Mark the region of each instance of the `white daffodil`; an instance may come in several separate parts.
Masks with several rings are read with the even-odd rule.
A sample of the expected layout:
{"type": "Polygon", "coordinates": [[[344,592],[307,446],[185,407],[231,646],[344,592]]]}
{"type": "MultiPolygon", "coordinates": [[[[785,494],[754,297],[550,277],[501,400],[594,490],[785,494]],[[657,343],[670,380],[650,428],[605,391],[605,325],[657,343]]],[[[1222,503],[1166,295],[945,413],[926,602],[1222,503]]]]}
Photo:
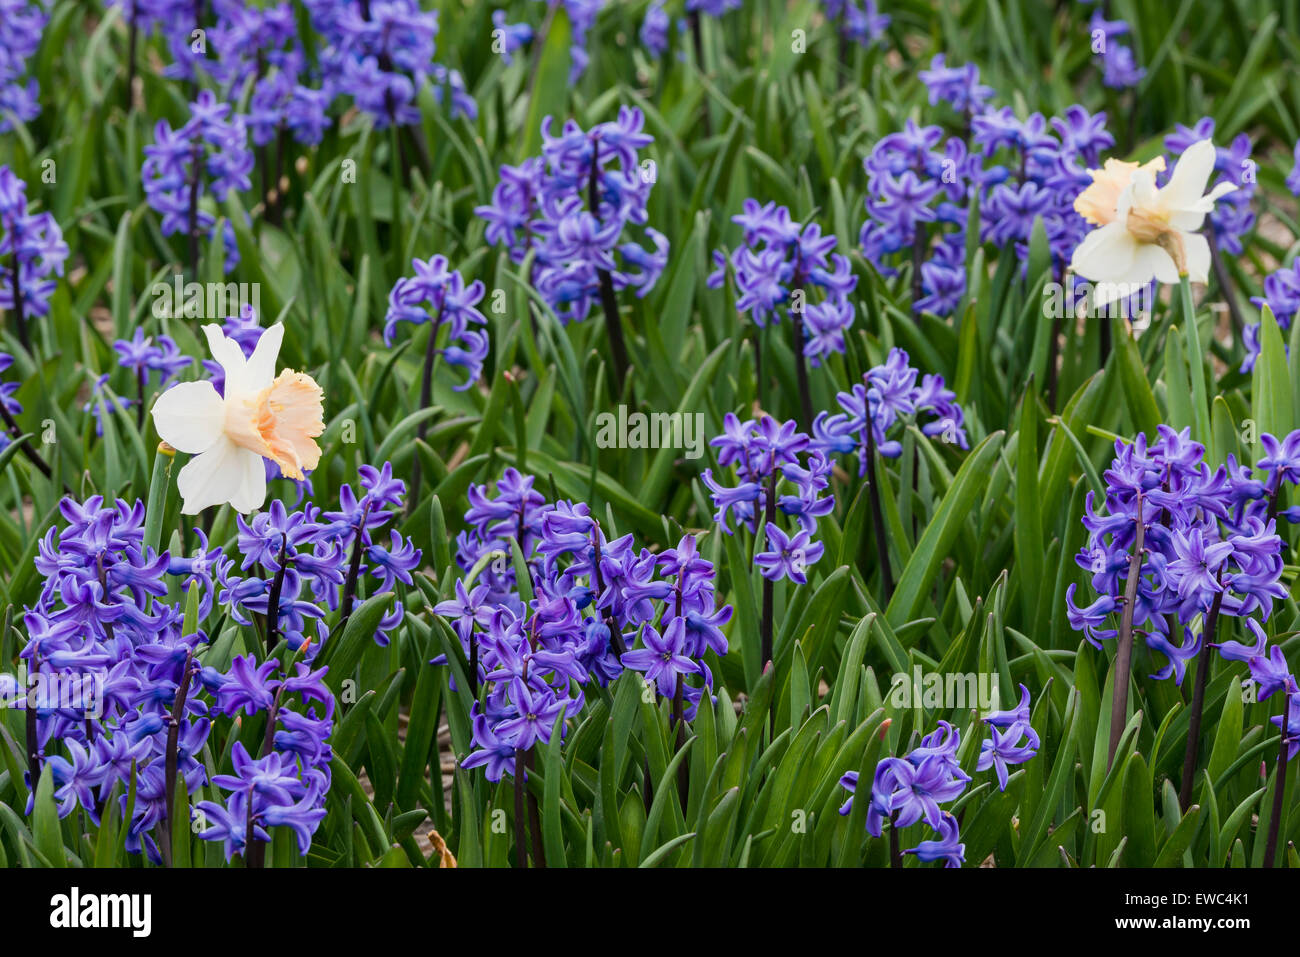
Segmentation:
{"type": "Polygon", "coordinates": [[[263,458],[276,462],[284,476],[297,480],[319,463],[321,451],[314,439],[324,431],[322,389],[308,374],[285,370],[277,377],[274,370],[285,330],[279,322],[265,330],[250,357],[214,323],[203,327],[212,355],[224,367],[224,396],[208,381],[181,383],[167,390],[155,403],[152,414],[160,438],[181,452],[196,455],[177,476],[184,514],[197,514],[206,507],[227,503],[243,514],[262,506],[267,492],[263,458]]]}
{"type": "Polygon", "coordinates": [[[1097,228],[1088,234],[1075,250],[1070,267],[1075,273],[1097,284],[1094,301],[1099,305],[1132,293],[1153,279],[1175,285],[1184,274],[1193,282],[1206,282],[1210,265],[1210,250],[1206,238],[1196,232],[1218,198],[1236,188],[1232,183],[1221,183],[1206,195],[1205,188],[1214,169],[1216,150],[1209,139],[1192,144],[1180,157],[1166,185],[1157,189],[1154,175],[1166,168],[1162,157],[1143,165],[1110,159],[1101,170],[1088,171],[1094,182],[1075,200],[1074,209],[1097,228]]]}

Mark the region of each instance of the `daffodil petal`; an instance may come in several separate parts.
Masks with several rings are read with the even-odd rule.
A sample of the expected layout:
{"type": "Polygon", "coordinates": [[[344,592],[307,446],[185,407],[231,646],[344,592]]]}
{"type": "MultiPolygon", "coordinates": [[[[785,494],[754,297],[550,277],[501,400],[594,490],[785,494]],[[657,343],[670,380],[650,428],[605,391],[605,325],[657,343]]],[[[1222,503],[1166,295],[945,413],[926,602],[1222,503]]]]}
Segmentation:
{"type": "Polygon", "coordinates": [[[238,343],[226,336],[218,324],[207,324],[203,328],[212,357],[223,367],[226,395],[237,394],[247,390],[244,385],[247,361],[238,343]]]}
{"type": "Polygon", "coordinates": [[[1172,212],[1182,210],[1195,209],[1203,194],[1216,160],[1216,151],[1211,141],[1207,139],[1193,144],[1179,157],[1168,182],[1160,191],[1160,200],[1165,209],[1172,212]]]}
{"type": "Polygon", "coordinates": [[[188,462],[178,475],[178,490],[182,497],[182,513],[197,514],[206,508],[228,503],[237,511],[244,513],[253,511],[264,503],[266,494],[265,468],[261,456],[242,448],[223,435],[215,444],[188,462]]]}
{"type": "Polygon", "coordinates": [[[215,444],[222,435],[225,417],[224,401],[209,381],[182,383],[171,387],[158,398],[152,409],[152,415],[159,437],[180,452],[195,454],[203,452],[215,444]]]}
{"type": "Polygon", "coordinates": [[[275,369],[284,334],[284,324],[276,322],[262,333],[246,366],[245,373],[245,387],[250,391],[259,391],[270,386],[275,377],[275,369]]]}
{"type": "Polygon", "coordinates": [[[1179,281],[1178,270],[1172,258],[1166,250],[1160,246],[1152,244],[1140,244],[1131,273],[1121,280],[1131,284],[1144,284],[1154,278],[1162,283],[1175,284],[1179,281]]]}
{"type": "Polygon", "coordinates": [[[1189,280],[1193,282],[1203,283],[1207,282],[1211,263],[1211,253],[1207,238],[1203,235],[1196,233],[1183,234],[1184,247],[1189,280]]]}
{"type": "Polygon", "coordinates": [[[1088,234],[1075,250],[1071,262],[1071,269],[1079,275],[1093,282],[1117,282],[1132,269],[1132,265],[1137,255],[1138,242],[1127,230],[1121,221],[1117,220],[1088,234]]]}

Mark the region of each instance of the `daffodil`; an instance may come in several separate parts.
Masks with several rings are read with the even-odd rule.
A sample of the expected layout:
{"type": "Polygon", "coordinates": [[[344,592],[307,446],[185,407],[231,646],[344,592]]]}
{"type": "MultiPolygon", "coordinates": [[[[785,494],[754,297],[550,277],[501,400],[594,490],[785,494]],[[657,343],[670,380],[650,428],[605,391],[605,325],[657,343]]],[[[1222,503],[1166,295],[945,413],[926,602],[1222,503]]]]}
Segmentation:
{"type": "Polygon", "coordinates": [[[251,356],[246,358],[240,346],[215,324],[203,326],[212,355],[224,369],[224,395],[208,381],[181,383],[164,392],[153,406],[152,415],[160,438],[180,452],[194,455],[178,475],[178,489],[182,497],[182,513],[195,515],[210,506],[228,503],[237,511],[246,513],[262,506],[266,495],[265,458],[275,463],[286,478],[299,479],[318,464],[322,452],[314,439],[324,431],[322,389],[308,374],[286,370],[275,376],[275,368],[284,332],[282,324],[276,323],[262,334],[251,356]]]}
{"type": "Polygon", "coordinates": [[[1110,159],[1101,170],[1088,171],[1094,182],[1076,198],[1074,209],[1096,228],[1075,249],[1071,265],[1073,272],[1097,284],[1094,301],[1099,305],[1133,292],[1153,279],[1175,285],[1184,274],[1193,282],[1206,282],[1210,265],[1210,249],[1205,237],[1196,232],[1218,198],[1236,188],[1233,183],[1221,183],[1207,194],[1205,188],[1215,165],[1216,151],[1209,139],[1192,144],[1181,156],[1164,187],[1156,187],[1155,174],[1166,168],[1162,157],[1143,165],[1110,159]]]}

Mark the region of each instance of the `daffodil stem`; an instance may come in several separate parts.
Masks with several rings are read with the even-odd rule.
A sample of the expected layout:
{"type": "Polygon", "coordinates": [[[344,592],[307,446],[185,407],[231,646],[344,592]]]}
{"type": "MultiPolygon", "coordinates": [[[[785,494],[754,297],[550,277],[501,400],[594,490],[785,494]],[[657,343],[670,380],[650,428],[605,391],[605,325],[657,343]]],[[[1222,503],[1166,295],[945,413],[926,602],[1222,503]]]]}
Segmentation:
{"type": "Polygon", "coordinates": [[[1218,592],[1206,616],[1202,632],[1201,648],[1198,655],[1197,670],[1189,720],[1189,730],[1186,744],[1179,797],[1180,807],[1185,814],[1191,803],[1197,755],[1209,666],[1223,592],[1218,592]]]}
{"type": "Polygon", "coordinates": [[[1133,643],[1133,627],[1134,609],[1143,560],[1145,527],[1143,517],[1143,499],[1140,491],[1136,500],[1136,533],[1133,551],[1129,566],[1115,660],[1108,756],[1108,769],[1113,766],[1115,756],[1126,722],[1133,643]]]}
{"type": "Polygon", "coordinates": [[[1203,443],[1209,441],[1211,434],[1209,403],[1204,366],[1204,356],[1200,342],[1189,278],[1185,273],[1180,278],[1179,285],[1182,317],[1185,325],[1186,348],[1191,377],[1196,432],[1194,438],[1203,443]]]}

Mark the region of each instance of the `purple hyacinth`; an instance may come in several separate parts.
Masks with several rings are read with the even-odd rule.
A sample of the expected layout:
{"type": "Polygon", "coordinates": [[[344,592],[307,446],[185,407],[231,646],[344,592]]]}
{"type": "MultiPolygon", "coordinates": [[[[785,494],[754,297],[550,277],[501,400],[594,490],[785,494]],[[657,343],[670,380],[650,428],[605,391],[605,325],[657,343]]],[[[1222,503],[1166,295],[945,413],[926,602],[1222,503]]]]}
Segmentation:
{"type": "MultiPolygon", "coordinates": [[[[145,505],[106,502],[99,495],[82,503],[66,498],[59,504],[63,528],[51,528],[40,542],[35,569],[45,580],[36,602],[23,618],[30,637],[20,656],[31,674],[42,674],[46,688],[81,688],[81,695],[29,699],[35,710],[28,717],[38,747],[27,774],[29,787],[37,774],[52,774],[61,817],[80,807],[92,821],[98,821],[104,802],[115,792],[122,814],[128,809],[128,792],[134,794],[124,834],[127,851],[146,854],[157,863],[168,854],[167,796],[172,786],[169,764],[189,795],[210,781],[204,764],[214,722],[220,716],[269,712],[274,734],[267,734],[271,749],[255,760],[236,744],[234,775],[214,775],[211,785],[243,791],[250,801],[255,836],[269,841],[268,827],[288,826],[298,834],[300,853],[306,854],[328,788],[329,736],[334,699],[321,681],[325,670],[312,671],[300,662],[292,675],[280,674],[277,661],[256,666],[251,655],[235,658],[227,672],[199,665],[208,638],[202,630],[183,634],[183,609],[169,600],[169,581],[175,576],[210,592],[215,566],[230,562],[203,540],[202,559],[174,558],[145,543],[145,505]],[[250,773],[266,773],[251,794],[244,788],[250,773]]],[[[245,852],[250,804],[201,802],[197,807],[209,828],[199,835],[225,841],[228,855],[245,852]]],[[[199,603],[201,626],[212,610],[210,594],[199,603]]]]}
{"type": "Polygon", "coordinates": [[[29,212],[25,183],[16,176],[8,166],[0,165],[0,309],[16,315],[19,338],[26,344],[28,335],[27,323],[33,318],[47,316],[49,303],[57,283],[53,276],[62,276],[69,249],[51,212],[33,213],[29,212]]]}
{"type": "MultiPolygon", "coordinates": [[[[217,217],[204,203],[208,197],[221,203],[231,191],[239,192],[251,189],[252,154],[248,147],[245,117],[233,114],[230,105],[218,102],[211,91],[205,89],[191,105],[190,119],[179,129],[174,131],[166,120],[159,120],[154,129],[154,143],[145,147],[145,159],[140,172],[149,206],[161,215],[161,229],[164,236],[204,233],[214,240],[217,217]]],[[[225,271],[230,273],[238,263],[239,257],[232,230],[227,223],[223,238],[225,249],[225,271]]]]}
{"type": "Polygon", "coordinates": [[[654,140],[644,129],[644,116],[639,109],[622,107],[617,120],[599,124],[584,132],[572,119],[555,135],[550,116],[542,124],[543,153],[515,167],[503,166],[490,204],[478,207],[475,213],[487,222],[487,241],[506,247],[513,262],[521,263],[530,250],[536,251],[531,280],[562,322],[583,321],[602,294],[602,284],[607,278],[615,292],[630,288],[643,298],[655,284],[667,265],[668,239],[648,225],[647,202],[654,183],[652,163],[640,160],[640,152],[654,140]],[[640,243],[633,238],[638,231],[645,239],[640,243]]]}
{"type": "Polygon", "coordinates": [[[825,14],[828,20],[835,22],[838,30],[845,40],[855,43],[863,47],[869,47],[880,41],[891,21],[891,17],[879,13],[876,0],[824,0],[823,5],[825,14]]]}
{"type": "Polygon", "coordinates": [[[728,256],[724,250],[714,252],[715,271],[707,278],[709,288],[720,288],[730,274],[737,289],[736,310],[750,317],[758,329],[788,317],[792,320],[792,345],[816,368],[832,354],[845,352],[844,337],[856,314],[849,296],[858,283],[845,256],[835,251],[836,237],[824,234],[816,222],[801,224],[792,220],[788,209],[773,202],[763,203],[747,198],[742,211],[731,218],[743,230],[743,241],[728,256]]]}
{"type": "Polygon", "coordinates": [[[49,16],[45,4],[24,0],[0,0],[0,133],[9,132],[13,126],[12,117],[25,124],[40,114],[38,81],[29,74],[28,63],[36,53],[49,16]]]}
{"type": "Polygon", "coordinates": [[[446,106],[453,117],[477,118],[477,104],[468,93],[460,73],[434,60],[439,26],[438,11],[424,10],[415,0],[305,0],[309,15],[324,44],[318,55],[322,90],[331,98],[347,95],[378,129],[419,124],[420,116],[417,99],[421,89],[430,88],[436,101],[446,106]]]}
{"type": "Polygon", "coordinates": [[[1122,20],[1106,20],[1103,10],[1099,8],[1093,12],[1088,27],[1093,55],[1100,59],[1104,86],[1119,90],[1135,87],[1145,77],[1145,70],[1138,66],[1132,49],[1117,39],[1130,33],[1130,25],[1122,20]]]}
{"type": "Polygon", "coordinates": [[[420,325],[432,323],[430,350],[434,350],[441,329],[445,326],[448,331],[447,344],[436,348],[446,362],[464,369],[468,378],[455,389],[469,389],[479,379],[488,351],[488,338],[485,331],[472,327],[486,324],[486,319],[477,307],[485,293],[485,285],[478,279],[467,285],[459,271],[449,270],[447,257],[437,255],[426,261],[412,260],[414,276],[400,278],[391,291],[384,329],[385,341],[391,344],[399,321],[420,325]]]}
{"type": "Polygon", "coordinates": [[[664,0],[652,0],[646,11],[639,33],[640,42],[648,49],[653,56],[661,56],[668,49],[669,38],[670,20],[664,9],[664,0]]]}
{"type": "Polygon", "coordinates": [[[979,771],[995,769],[999,790],[1005,791],[1008,783],[1008,766],[1026,762],[1036,755],[1040,744],[1039,736],[1030,724],[1030,693],[1023,683],[1020,687],[1021,696],[1016,708],[1009,711],[994,712],[984,717],[983,722],[989,726],[991,736],[981,743],[981,752],[975,768],[979,771]]]}
{"type": "Polygon", "coordinates": [[[929,101],[932,106],[945,101],[959,114],[966,117],[982,111],[995,92],[992,88],[980,82],[980,70],[973,62],[960,67],[948,67],[946,54],[938,53],[933,57],[929,69],[920,71],[919,77],[929,92],[929,101]]]}
{"type": "Polygon", "coordinates": [[[731,617],[731,607],[715,605],[713,565],[701,557],[693,535],[658,554],[636,547],[630,534],[610,541],[585,503],[549,502],[533,488],[533,478],[508,468],[494,488],[473,485],[455,560],[465,576],[456,583],[455,596],[439,603],[433,610],[448,621],[468,656],[473,689],[486,684],[485,706],[473,705],[473,750],[461,763],[466,767],[482,767],[491,782],[515,771],[515,754],[548,740],[556,717],[577,715],[586,701],[583,685],[607,686],[627,670],[642,672],[660,696],[672,699],[679,720],[690,720],[714,682],[704,655],[726,655],[728,644],[721,628],[731,617]],[[513,541],[523,556],[532,599],[523,600],[510,554],[513,541]]]}
{"type": "Polygon", "coordinates": [[[1112,619],[1122,608],[1137,524],[1143,527],[1144,549],[1133,612],[1134,631],[1143,635],[1149,648],[1163,655],[1167,663],[1151,677],[1160,680],[1171,676],[1181,685],[1187,662],[1199,652],[1204,635],[1191,633],[1194,620],[1204,621],[1213,606],[1218,615],[1248,619],[1257,613],[1266,621],[1276,601],[1284,600],[1282,541],[1275,531],[1278,499],[1283,484],[1294,482],[1284,445],[1270,437],[1266,447],[1279,453],[1258,463],[1268,481],[1256,480],[1249,467],[1238,465],[1233,457],[1213,471],[1204,460],[1204,446],[1190,440],[1190,430],[1177,431],[1163,424],[1153,444],[1140,434],[1134,443],[1116,442],[1116,458],[1103,476],[1107,487],[1102,511],[1091,492],[1086,498],[1083,522],[1090,535],[1075,562],[1090,574],[1095,597],[1089,605],[1076,605],[1077,584],[1066,590],[1069,623],[1096,646],[1117,634],[1112,619]]]}
{"type": "Polygon", "coordinates": [[[533,37],[532,27],[525,23],[508,24],[505,10],[497,10],[492,14],[494,49],[507,65],[513,62],[513,55],[532,41],[533,37]]]}
{"type": "Polygon", "coordinates": [[[562,7],[569,20],[571,32],[569,85],[575,85],[585,72],[590,60],[590,54],[588,50],[588,35],[593,31],[599,14],[604,5],[605,0],[540,0],[553,9],[562,7]]]}
{"type": "Polygon", "coordinates": [[[901,443],[889,437],[890,429],[906,418],[916,418],[924,435],[939,438],[962,449],[969,448],[964,426],[964,414],[953,392],[947,389],[941,376],[926,374],[917,382],[919,372],[911,366],[908,354],[900,348],[893,348],[885,364],[870,369],[850,392],[840,392],[837,397],[841,411],[836,413],[820,412],[814,422],[813,443],[828,455],[853,452],[859,460],[859,474],[867,474],[869,447],[874,446],[884,457],[895,458],[903,452],[901,443]],[[872,430],[869,442],[867,433],[868,427],[872,430]]]}
{"type": "MultiPolygon", "coordinates": [[[[886,819],[898,830],[923,820],[942,837],[949,846],[956,847],[957,830],[951,825],[945,829],[944,822],[952,819],[939,806],[954,800],[964,792],[971,778],[961,768],[957,756],[961,733],[947,722],[940,720],[938,729],[923,738],[918,746],[902,758],[888,757],[879,762],[873,776],[866,819],[867,832],[874,837],[880,837],[886,819]]],[[[857,772],[848,772],[839,782],[851,795],[840,809],[841,816],[851,813],[860,781],[857,772]]]]}

